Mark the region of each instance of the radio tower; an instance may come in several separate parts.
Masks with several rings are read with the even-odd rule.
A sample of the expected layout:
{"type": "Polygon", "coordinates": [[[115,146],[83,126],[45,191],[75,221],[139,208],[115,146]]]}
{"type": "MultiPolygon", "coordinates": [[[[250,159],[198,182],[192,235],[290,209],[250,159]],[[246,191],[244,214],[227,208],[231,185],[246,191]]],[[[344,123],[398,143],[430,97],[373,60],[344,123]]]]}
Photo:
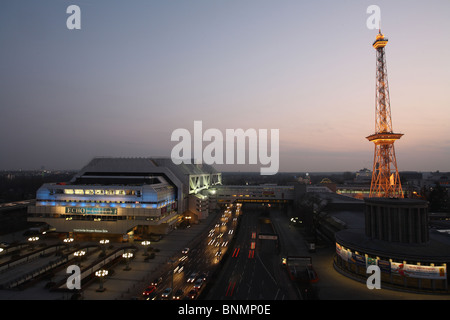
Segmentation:
{"type": "Polygon", "coordinates": [[[393,132],[392,125],[390,103],[385,52],[384,49],[388,41],[380,31],[373,45],[377,52],[376,95],[375,133],[365,138],[375,143],[374,159],[370,193],[369,197],[403,198],[403,193],[397,167],[394,145],[395,141],[401,138],[403,134],[393,132]]]}

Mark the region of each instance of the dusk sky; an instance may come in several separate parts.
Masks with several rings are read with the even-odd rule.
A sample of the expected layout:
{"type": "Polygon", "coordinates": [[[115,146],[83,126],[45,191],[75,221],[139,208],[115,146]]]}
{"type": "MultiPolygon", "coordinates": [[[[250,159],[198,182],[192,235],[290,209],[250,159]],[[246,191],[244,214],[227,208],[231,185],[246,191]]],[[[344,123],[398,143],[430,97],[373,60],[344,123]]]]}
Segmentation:
{"type": "MultiPolygon", "coordinates": [[[[363,168],[372,168],[374,145],[364,138],[375,131],[375,80],[376,52],[372,45],[378,31],[366,27],[368,5],[378,5],[381,10],[381,31],[389,40],[386,50],[393,128],[404,135],[395,145],[399,171],[450,171],[450,0],[414,1],[372,1],[350,0],[332,1],[270,0],[95,0],[47,1],[1,0],[0,5],[0,170],[25,169],[80,169],[96,156],[150,157],[169,156],[176,143],[171,141],[171,133],[179,127],[193,132],[194,120],[203,121],[203,129],[280,129],[280,171],[301,172],[328,171],[356,171],[363,168]],[[81,30],[70,30],[66,27],[67,7],[73,4],[81,8],[81,30]]],[[[223,171],[242,170],[239,166],[216,166],[223,171]]],[[[259,171],[260,165],[253,165],[250,170],[259,171]]]]}

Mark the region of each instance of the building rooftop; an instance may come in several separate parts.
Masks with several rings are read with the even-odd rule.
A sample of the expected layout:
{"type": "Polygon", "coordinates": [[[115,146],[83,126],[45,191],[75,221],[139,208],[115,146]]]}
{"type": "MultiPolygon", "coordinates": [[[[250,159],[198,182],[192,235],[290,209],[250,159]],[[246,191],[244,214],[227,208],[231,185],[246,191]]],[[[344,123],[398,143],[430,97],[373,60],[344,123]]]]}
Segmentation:
{"type": "Polygon", "coordinates": [[[164,167],[172,172],[180,181],[184,181],[189,175],[218,173],[212,166],[204,164],[199,165],[193,164],[183,164],[178,165],[174,164],[170,158],[154,158],[150,157],[132,158],[121,157],[117,158],[111,157],[97,157],[93,159],[74,176],[73,181],[80,177],[95,173],[97,174],[102,173],[122,174],[123,175],[132,173],[133,176],[140,173],[143,175],[153,175],[156,173],[160,173],[165,171],[164,167]]]}

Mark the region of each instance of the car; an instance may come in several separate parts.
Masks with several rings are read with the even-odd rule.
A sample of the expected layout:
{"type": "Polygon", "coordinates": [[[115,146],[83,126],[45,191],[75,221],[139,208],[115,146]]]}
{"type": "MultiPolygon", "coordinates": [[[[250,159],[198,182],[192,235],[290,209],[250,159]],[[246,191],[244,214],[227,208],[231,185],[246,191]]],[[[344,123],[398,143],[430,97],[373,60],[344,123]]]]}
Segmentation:
{"type": "Polygon", "coordinates": [[[183,254],[187,254],[188,253],[190,249],[188,248],[184,248],[182,251],[183,254]]]}
{"type": "Polygon", "coordinates": [[[198,279],[195,281],[194,288],[195,289],[199,290],[202,286],[203,284],[203,279],[198,279]]]}
{"type": "Polygon", "coordinates": [[[203,279],[201,280],[206,281],[208,276],[208,272],[207,272],[200,274],[198,278],[203,279]]]}
{"type": "Polygon", "coordinates": [[[162,283],[163,280],[162,277],[158,277],[160,278],[155,278],[151,284],[151,285],[156,287],[157,286],[162,283]]]}
{"type": "Polygon", "coordinates": [[[183,291],[182,289],[178,289],[175,293],[173,297],[174,300],[180,300],[182,295],[183,295],[183,291]]]}
{"type": "Polygon", "coordinates": [[[168,298],[172,292],[172,288],[168,287],[169,288],[166,288],[163,292],[161,296],[163,298],[168,298]]]}
{"type": "Polygon", "coordinates": [[[156,286],[151,285],[149,286],[144,290],[142,294],[144,295],[142,296],[150,296],[154,291],[155,293],[156,287],[156,286]]]}
{"type": "Polygon", "coordinates": [[[188,257],[189,256],[186,255],[182,256],[180,259],[179,257],[179,261],[183,262],[184,261],[188,259],[188,257]]]}
{"type": "Polygon", "coordinates": [[[194,283],[197,278],[198,274],[195,272],[191,273],[191,274],[187,280],[188,283],[194,283]]]}
{"type": "Polygon", "coordinates": [[[193,300],[197,297],[198,293],[197,290],[193,289],[191,289],[188,294],[188,297],[193,300]]]}
{"type": "Polygon", "coordinates": [[[176,273],[181,273],[184,269],[184,265],[185,264],[181,263],[176,267],[175,268],[173,272],[176,273]]]}
{"type": "Polygon", "coordinates": [[[157,296],[157,292],[155,291],[150,294],[146,296],[144,296],[145,298],[145,300],[156,300],[157,296]]]}

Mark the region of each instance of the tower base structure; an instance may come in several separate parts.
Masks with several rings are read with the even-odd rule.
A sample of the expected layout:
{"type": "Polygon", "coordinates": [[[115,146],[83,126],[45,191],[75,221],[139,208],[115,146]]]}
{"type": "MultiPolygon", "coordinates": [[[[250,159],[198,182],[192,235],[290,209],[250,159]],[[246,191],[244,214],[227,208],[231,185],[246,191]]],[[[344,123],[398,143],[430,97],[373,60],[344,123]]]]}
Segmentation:
{"type": "Polygon", "coordinates": [[[414,199],[367,198],[365,201],[365,233],[369,238],[382,240],[390,242],[411,243],[420,244],[425,243],[429,240],[428,219],[428,203],[422,200],[414,199]]]}
{"type": "Polygon", "coordinates": [[[369,141],[374,142],[375,145],[373,170],[369,197],[401,198],[404,198],[399,174],[396,161],[394,142],[402,137],[404,134],[396,133],[377,133],[370,136],[366,137],[369,141]]]}
{"type": "Polygon", "coordinates": [[[365,203],[365,226],[348,228],[335,233],[336,251],[334,262],[335,269],[345,275],[354,279],[358,279],[362,282],[366,282],[368,277],[367,269],[371,264],[380,267],[381,288],[400,290],[421,293],[450,294],[449,287],[450,281],[448,274],[447,267],[450,263],[450,240],[447,235],[428,228],[428,202],[416,199],[366,198],[365,203]]]}

